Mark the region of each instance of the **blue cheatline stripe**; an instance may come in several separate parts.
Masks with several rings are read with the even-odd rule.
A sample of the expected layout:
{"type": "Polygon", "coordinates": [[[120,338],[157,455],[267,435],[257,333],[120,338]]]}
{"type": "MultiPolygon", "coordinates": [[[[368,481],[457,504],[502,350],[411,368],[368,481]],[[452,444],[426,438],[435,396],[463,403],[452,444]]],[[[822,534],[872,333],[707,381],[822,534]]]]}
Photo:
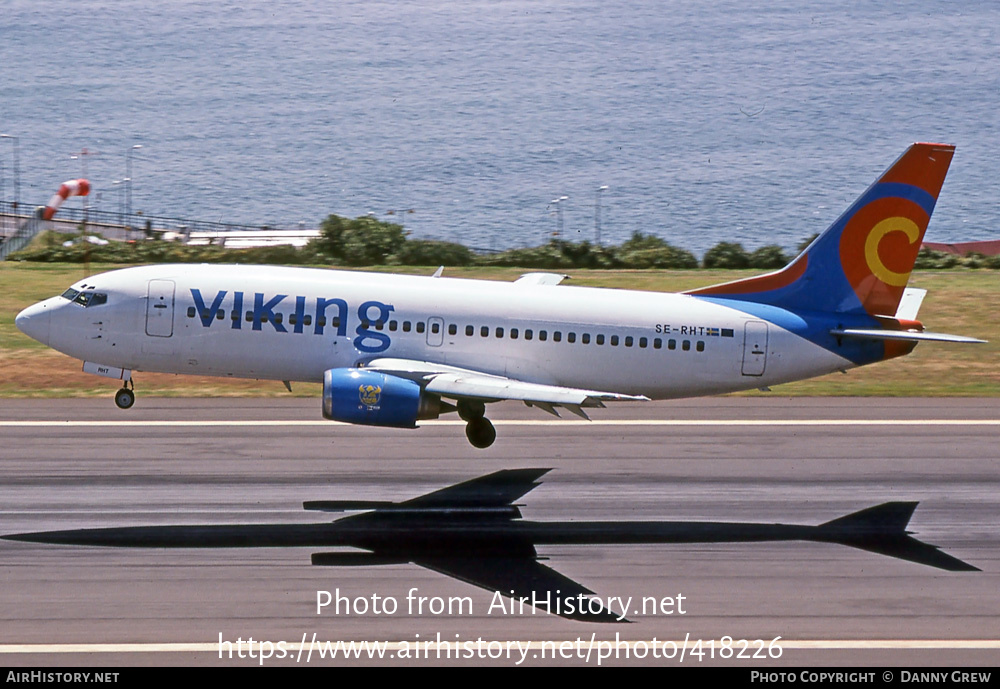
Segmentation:
{"type": "Polygon", "coordinates": [[[737,310],[782,328],[854,363],[860,365],[881,361],[884,357],[884,345],[881,341],[841,338],[832,335],[828,332],[834,328],[879,328],[880,324],[876,320],[864,313],[860,314],[812,312],[794,312],[777,306],[749,301],[711,296],[695,296],[694,298],[737,310]]]}

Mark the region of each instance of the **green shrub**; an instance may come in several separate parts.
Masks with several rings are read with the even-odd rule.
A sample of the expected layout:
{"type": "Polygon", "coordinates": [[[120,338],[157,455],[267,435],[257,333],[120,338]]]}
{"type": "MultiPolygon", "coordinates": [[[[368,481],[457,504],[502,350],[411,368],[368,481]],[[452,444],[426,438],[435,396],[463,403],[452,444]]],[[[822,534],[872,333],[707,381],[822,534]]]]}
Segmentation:
{"type": "Polygon", "coordinates": [[[740,243],[722,242],[707,251],[702,263],[705,268],[713,268],[736,269],[745,268],[749,267],[749,256],[740,243]]]}
{"type": "Polygon", "coordinates": [[[797,254],[801,254],[819,235],[819,233],[814,233],[809,237],[802,241],[797,247],[797,254]]]}
{"type": "Polygon", "coordinates": [[[493,266],[518,267],[538,269],[548,269],[573,268],[572,261],[561,250],[558,244],[554,242],[539,247],[517,248],[482,257],[477,261],[480,265],[493,266]]]}
{"type": "Polygon", "coordinates": [[[940,252],[931,250],[924,247],[918,253],[915,263],[915,268],[920,269],[947,269],[956,267],[962,265],[962,259],[957,255],[945,252],[940,252]]]}
{"type": "Polygon", "coordinates": [[[428,240],[407,240],[388,260],[389,264],[412,266],[465,266],[470,265],[475,261],[475,256],[469,248],[457,243],[428,240]]]}
{"type": "Polygon", "coordinates": [[[406,240],[402,225],[382,221],[370,216],[364,216],[353,219],[348,219],[331,214],[320,224],[321,235],[307,245],[308,253],[356,266],[384,264],[390,256],[398,252],[406,240]]]}
{"type": "Polygon", "coordinates": [[[776,269],[781,268],[788,264],[790,259],[785,255],[781,247],[776,245],[768,245],[759,248],[749,254],[748,261],[749,267],[759,269],[776,269]]]}
{"type": "Polygon", "coordinates": [[[689,269],[698,267],[698,262],[694,255],[688,251],[667,245],[661,247],[640,249],[617,253],[618,263],[623,267],[637,269],[689,269]]]}

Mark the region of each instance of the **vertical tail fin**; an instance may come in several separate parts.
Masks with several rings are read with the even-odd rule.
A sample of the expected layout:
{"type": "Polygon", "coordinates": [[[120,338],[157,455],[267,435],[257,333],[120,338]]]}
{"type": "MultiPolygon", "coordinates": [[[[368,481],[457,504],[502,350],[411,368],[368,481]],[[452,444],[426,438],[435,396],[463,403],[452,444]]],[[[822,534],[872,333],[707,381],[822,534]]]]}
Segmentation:
{"type": "Polygon", "coordinates": [[[954,145],[918,143],[911,146],[853,203],[851,207],[784,269],[770,274],[690,291],[692,295],[719,297],[773,305],[788,309],[891,316],[896,313],[954,152],[954,145]]]}

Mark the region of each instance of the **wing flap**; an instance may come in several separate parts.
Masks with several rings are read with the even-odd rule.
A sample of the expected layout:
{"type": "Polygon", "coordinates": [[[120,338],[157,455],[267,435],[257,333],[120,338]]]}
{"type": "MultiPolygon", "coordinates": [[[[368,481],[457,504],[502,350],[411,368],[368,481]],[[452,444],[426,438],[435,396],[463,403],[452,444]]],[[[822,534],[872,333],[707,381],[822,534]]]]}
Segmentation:
{"type": "Polygon", "coordinates": [[[605,401],[649,401],[647,396],[581,389],[526,382],[510,378],[461,368],[421,361],[385,358],[373,360],[364,368],[411,379],[423,385],[428,392],[451,398],[485,400],[483,401],[516,400],[543,405],[554,405],[570,407],[598,407],[605,401]]]}
{"type": "Polygon", "coordinates": [[[441,373],[433,377],[426,387],[429,392],[450,397],[462,397],[482,399],[495,399],[514,400],[553,405],[596,406],[598,401],[646,401],[647,397],[600,391],[587,390],[524,382],[502,377],[471,373],[467,374],[441,373]]]}

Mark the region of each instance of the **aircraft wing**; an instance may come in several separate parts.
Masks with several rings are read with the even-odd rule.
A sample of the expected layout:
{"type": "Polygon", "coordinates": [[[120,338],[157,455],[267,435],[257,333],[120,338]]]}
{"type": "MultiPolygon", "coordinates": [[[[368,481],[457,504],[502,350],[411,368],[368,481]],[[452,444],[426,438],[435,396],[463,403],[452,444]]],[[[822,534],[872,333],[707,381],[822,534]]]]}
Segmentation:
{"type": "Polygon", "coordinates": [[[605,401],[649,401],[646,396],[565,387],[525,382],[506,377],[465,369],[415,360],[385,358],[372,361],[364,368],[410,379],[420,384],[429,392],[449,398],[487,401],[520,400],[531,406],[537,406],[555,415],[554,406],[562,406],[579,415],[587,418],[580,407],[603,407],[605,401]]]}
{"type": "Polygon", "coordinates": [[[522,610],[517,601],[522,600],[527,604],[571,620],[598,622],[627,622],[605,608],[595,599],[587,599],[593,592],[578,583],[542,564],[532,557],[502,556],[471,557],[453,556],[421,556],[411,561],[416,564],[490,591],[498,592],[510,600],[504,600],[504,606],[514,606],[513,611],[517,614],[527,614],[527,606],[522,610]]]}
{"type": "Polygon", "coordinates": [[[499,507],[508,506],[539,485],[538,479],[551,470],[547,468],[503,470],[450,486],[400,503],[408,507],[435,508],[499,507]]]}

